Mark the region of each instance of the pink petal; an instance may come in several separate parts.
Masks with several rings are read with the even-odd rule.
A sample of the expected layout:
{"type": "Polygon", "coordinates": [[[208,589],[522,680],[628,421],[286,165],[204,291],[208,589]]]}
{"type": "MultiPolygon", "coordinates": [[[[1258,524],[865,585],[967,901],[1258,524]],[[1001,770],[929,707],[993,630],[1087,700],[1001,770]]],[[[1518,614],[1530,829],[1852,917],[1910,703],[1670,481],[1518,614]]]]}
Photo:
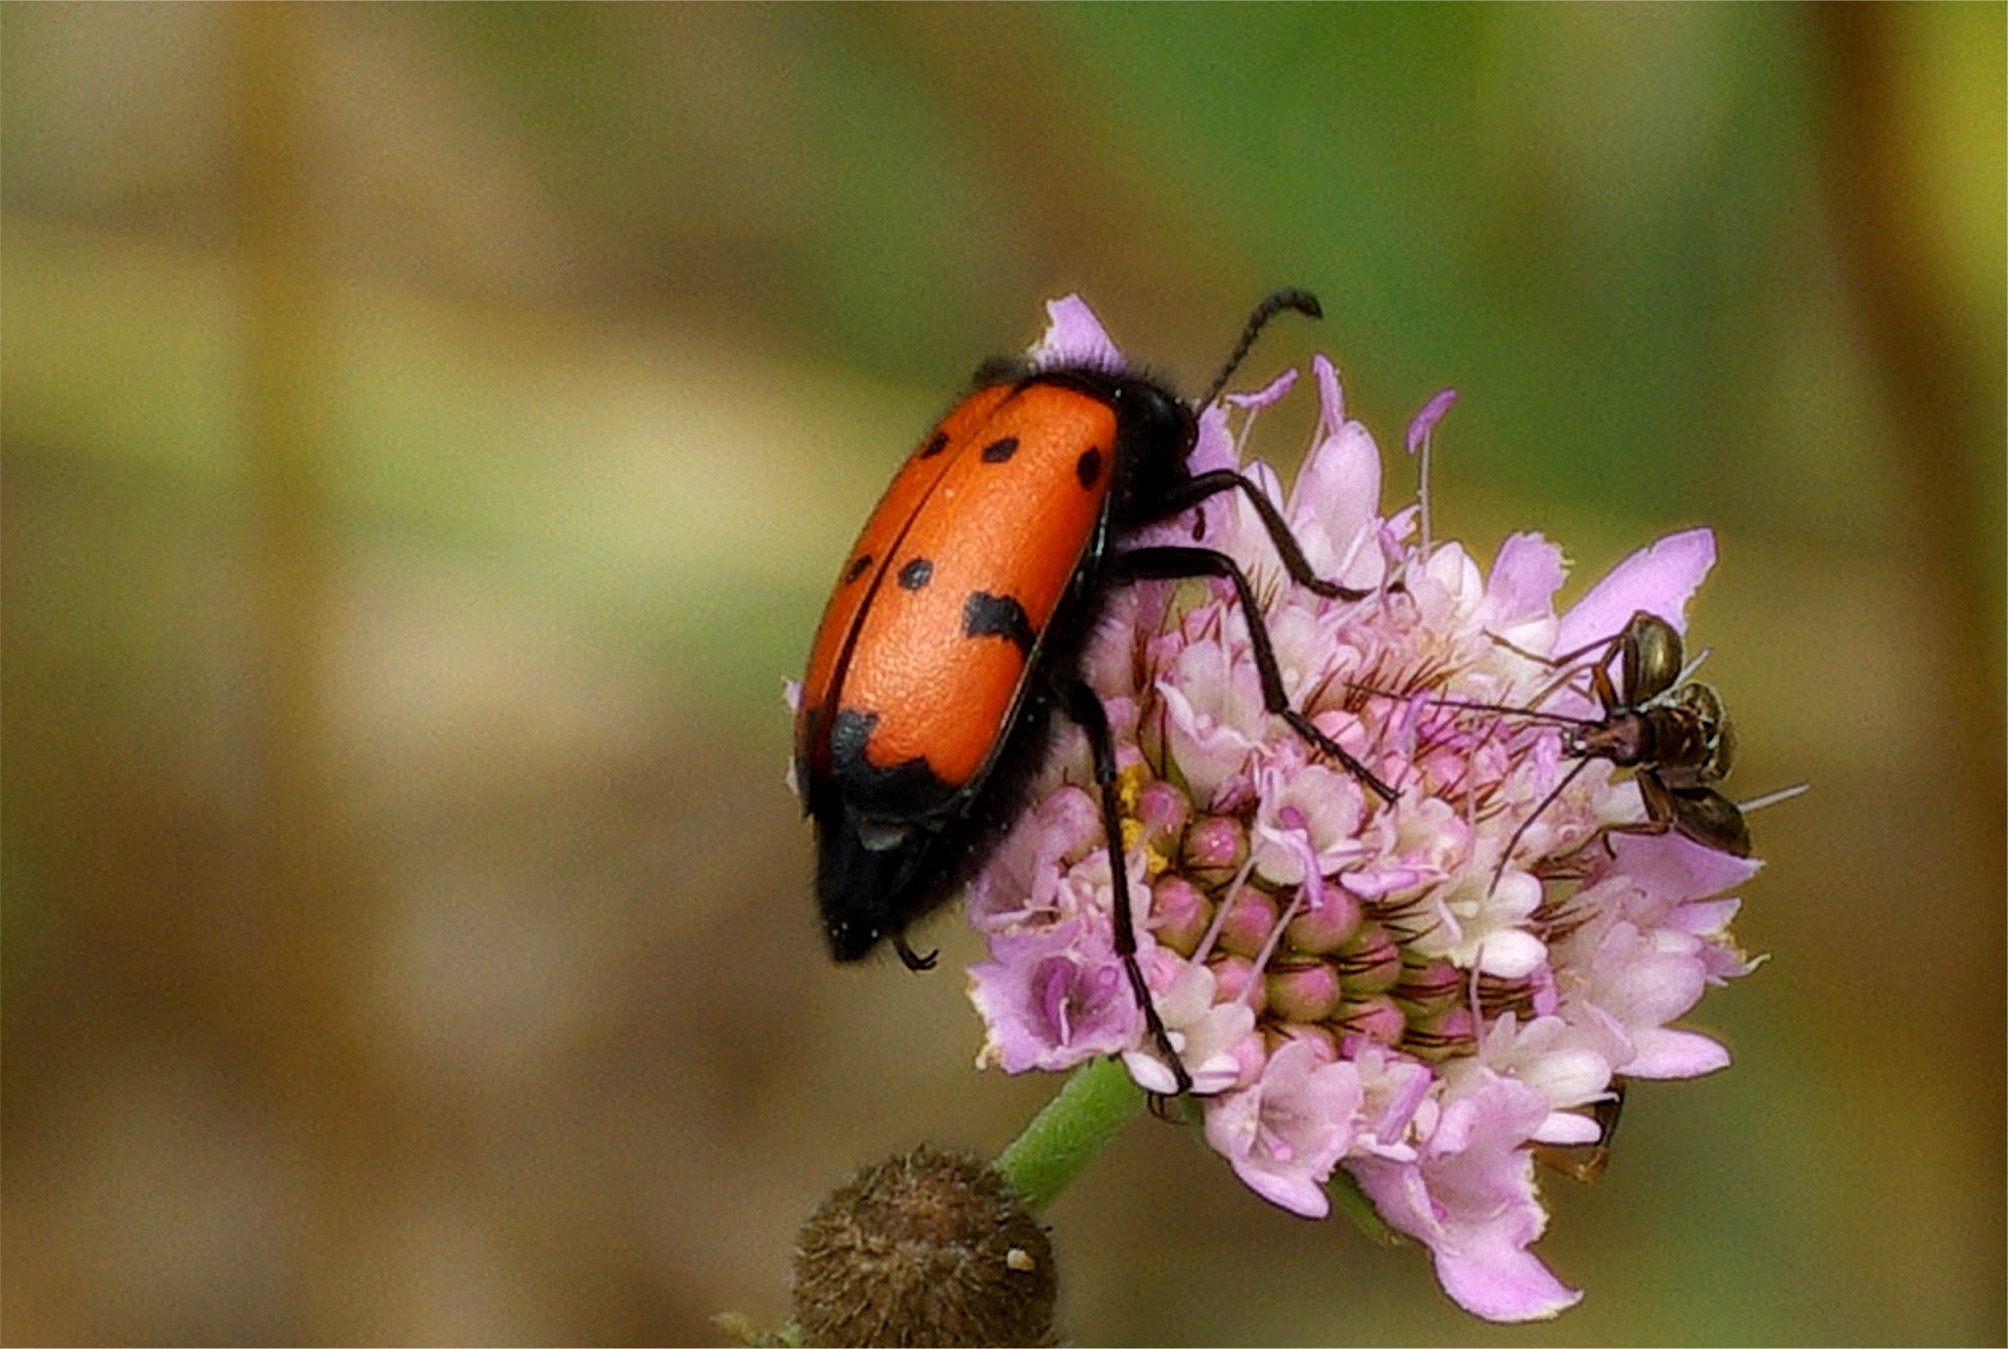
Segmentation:
{"type": "Polygon", "coordinates": [[[1496,1238],[1484,1244],[1455,1253],[1438,1253],[1434,1264],[1445,1292],[1469,1312],[1496,1322],[1519,1322],[1553,1318],[1582,1299],[1582,1292],[1561,1282],[1537,1256],[1503,1238],[1496,1238]]]}
{"type": "Polygon", "coordinates": [[[982,1058],[1013,1074],[1031,1069],[1057,1071],[1131,1046],[1142,1029],[1142,1019],[1105,930],[1088,931],[1076,920],[1040,930],[991,937],[993,960],[970,967],[967,994],[990,1030],[982,1058]]]}
{"type": "Polygon", "coordinates": [[[1314,572],[1347,584],[1369,586],[1378,581],[1379,551],[1370,547],[1378,514],[1382,468],[1378,448],[1365,427],[1350,421],[1316,445],[1300,471],[1290,499],[1289,520],[1314,572]],[[1374,567],[1355,576],[1347,574],[1356,561],[1370,561],[1374,567]]]}
{"type": "Polygon", "coordinates": [[[1330,1054],[1311,1041],[1294,1039],[1273,1053],[1256,1085],[1211,1099],[1206,1110],[1207,1141],[1227,1158],[1240,1179],[1267,1200],[1303,1217],[1323,1218],[1330,1209],[1322,1184],[1351,1144],[1362,1097],[1361,1079],[1353,1063],[1326,1062],[1330,1054]]]}
{"type": "Polygon", "coordinates": [[[1685,606],[1716,560],[1713,532],[1705,527],[1674,534],[1629,556],[1596,584],[1563,616],[1557,638],[1557,650],[1568,651],[1618,634],[1638,609],[1654,613],[1685,632],[1685,606]]]}
{"type": "Polygon", "coordinates": [[[1731,1060],[1728,1050],[1713,1039],[1695,1032],[1663,1027],[1635,1032],[1637,1057],[1622,1067],[1626,1076],[1662,1080],[1692,1078],[1727,1067],[1731,1060]]]}
{"type": "Polygon", "coordinates": [[[1667,916],[1665,926],[1675,931],[1704,937],[1719,934],[1725,930],[1741,907],[1741,900],[1731,898],[1711,901],[1699,901],[1681,905],[1667,916]]]}
{"type": "Polygon", "coordinates": [[[1030,356],[1035,365],[1042,368],[1060,364],[1085,364],[1099,369],[1118,370],[1124,368],[1123,358],[1086,302],[1076,293],[1048,302],[1049,326],[1041,341],[1032,348],[1030,356]]]}
{"type": "MultiPolygon", "coordinates": [[[[1228,429],[1226,409],[1217,403],[1199,412],[1195,445],[1187,460],[1188,467],[1194,475],[1238,466],[1238,454],[1233,435],[1228,429]]],[[[1209,522],[1217,522],[1221,507],[1209,504],[1207,511],[1209,522]]],[[[1188,521],[1190,517],[1179,517],[1188,521]]]]}
{"type": "Polygon", "coordinates": [[[1297,1216],[1313,1219],[1322,1219],[1329,1215],[1330,1201],[1322,1186],[1303,1173],[1255,1166],[1242,1159],[1235,1159],[1232,1164],[1237,1177],[1261,1198],[1297,1216]]]}
{"type": "Polygon", "coordinates": [[[1695,842],[1675,832],[1658,835],[1611,835],[1611,844],[1619,869],[1626,873],[1648,894],[1675,900],[1714,895],[1747,882],[1761,870],[1762,863],[1754,859],[1739,858],[1695,842]]]}
{"type": "Polygon", "coordinates": [[[1313,356],[1313,372],[1320,394],[1321,431],[1326,437],[1335,434],[1346,422],[1343,392],[1338,372],[1333,362],[1323,352],[1313,356]]]}
{"type": "Polygon", "coordinates": [[[1551,613],[1554,597],[1565,579],[1566,567],[1561,549],[1538,533],[1514,533],[1503,542],[1497,554],[1487,586],[1487,595],[1498,621],[1511,622],[1522,619],[1545,618],[1551,613]]]}
{"type": "Polygon", "coordinates": [[[1577,1146],[1598,1143],[1604,1134],[1603,1126],[1586,1115],[1572,1111],[1559,1110],[1552,1113],[1533,1136],[1539,1142],[1563,1146],[1577,1146]]]}
{"type": "Polygon", "coordinates": [[[1443,1289],[1470,1312],[1499,1322],[1552,1317],[1581,1297],[1557,1279],[1525,1248],[1541,1234],[1547,1219],[1532,1178],[1532,1158],[1523,1146],[1550,1114],[1545,1095],[1529,1085],[1482,1070],[1467,1093],[1448,1103],[1415,1164],[1358,1156],[1346,1163],[1388,1223],[1430,1246],[1443,1289]]]}

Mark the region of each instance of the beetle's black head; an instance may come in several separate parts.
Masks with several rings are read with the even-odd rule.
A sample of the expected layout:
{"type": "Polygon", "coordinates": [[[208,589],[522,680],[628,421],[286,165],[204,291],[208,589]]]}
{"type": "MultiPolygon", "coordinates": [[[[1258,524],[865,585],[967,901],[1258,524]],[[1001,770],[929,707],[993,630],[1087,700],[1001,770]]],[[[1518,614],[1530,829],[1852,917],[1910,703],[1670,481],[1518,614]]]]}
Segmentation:
{"type": "Polygon", "coordinates": [[[1172,459],[1182,468],[1197,436],[1196,410],[1159,382],[1140,376],[1121,379],[1113,401],[1119,420],[1119,441],[1128,443],[1138,460],[1172,459]]]}
{"type": "Polygon", "coordinates": [[[1119,523],[1158,514],[1157,504],[1191,476],[1187,462],[1197,437],[1196,410],[1158,382],[1141,376],[1119,380],[1108,397],[1118,416],[1118,440],[1115,454],[1119,470],[1115,514],[1119,523]]]}

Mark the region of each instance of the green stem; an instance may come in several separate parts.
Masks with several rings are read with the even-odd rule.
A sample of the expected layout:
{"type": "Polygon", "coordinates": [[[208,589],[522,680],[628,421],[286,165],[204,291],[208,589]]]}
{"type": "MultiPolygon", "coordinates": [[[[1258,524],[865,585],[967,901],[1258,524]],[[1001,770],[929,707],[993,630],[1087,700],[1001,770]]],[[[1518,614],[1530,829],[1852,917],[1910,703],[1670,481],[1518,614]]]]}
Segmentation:
{"type": "Polygon", "coordinates": [[[1062,1089],[999,1156],[994,1167],[1016,1189],[1030,1210],[1039,1212],[1063,1191],[1076,1175],[1143,1109],[1146,1097],[1117,1058],[1103,1058],[1080,1067],[1062,1089]]]}

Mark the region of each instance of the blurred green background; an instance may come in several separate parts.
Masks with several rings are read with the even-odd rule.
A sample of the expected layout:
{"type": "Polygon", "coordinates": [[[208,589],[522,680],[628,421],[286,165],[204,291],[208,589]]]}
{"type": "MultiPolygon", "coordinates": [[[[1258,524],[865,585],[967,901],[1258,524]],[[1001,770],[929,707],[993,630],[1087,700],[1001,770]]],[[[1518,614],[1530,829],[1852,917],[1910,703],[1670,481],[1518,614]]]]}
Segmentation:
{"type": "MultiPolygon", "coordinates": [[[[792,1229],[850,1167],[920,1141],[996,1150],[1056,1085],[970,1072],[980,1036],[954,968],[976,945],[944,917],[944,972],[831,968],[810,919],[808,834],[782,781],[789,731],[780,682],[797,672],[835,564],[898,458],[981,358],[1036,338],[1046,297],[1082,290],[1130,352],[1196,386],[1259,293],[1285,283],[1314,289],[1329,320],[1275,327],[1249,377],[1329,351],[1389,454],[1389,503],[1411,491],[1400,431],[1436,388],[1463,393],[1438,439],[1436,525],[1486,555],[1509,530],[1538,526],[1572,551],[1578,589],[1631,549],[1679,526],[1712,524],[1722,553],[1694,623],[1742,730],[1741,795],[1810,780],[1811,794],[1752,820],[1770,869],[1748,888],[1740,935],[1772,962],[1699,1010],[1737,1055],[1716,1078],[1635,1089],[1611,1174],[1589,1188],[1550,1178],[1555,1220],[1539,1250],[1589,1297],[1554,1325],[1493,1329],[1450,1308],[1421,1254],[1282,1215],[1245,1192],[1192,1131],[1139,1122],[1053,1210],[1067,1335],[1077,1342],[2002,1343],[2004,1328],[2004,12],[2002,7],[7,7],[0,11],[4,893],[0,1332],[7,1341],[704,1342],[721,1308],[781,1320],[792,1229]]],[[[1267,421],[1259,451],[1294,460],[1308,419],[1267,421]]]]}

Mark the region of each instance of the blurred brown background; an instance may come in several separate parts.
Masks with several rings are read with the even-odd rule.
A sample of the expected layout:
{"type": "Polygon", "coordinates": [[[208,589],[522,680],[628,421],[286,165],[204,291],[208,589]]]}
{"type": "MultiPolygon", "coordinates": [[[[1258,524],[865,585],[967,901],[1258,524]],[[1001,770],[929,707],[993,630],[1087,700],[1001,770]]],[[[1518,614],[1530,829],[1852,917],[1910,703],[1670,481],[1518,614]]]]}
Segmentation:
{"type": "MultiPolygon", "coordinates": [[[[1418,1250],[1380,1251],[1343,1223],[1302,1224],[1249,1196],[1191,1132],[1139,1122],[1054,1209],[1067,1332],[1078,1342],[2000,1342],[2003,1338],[2003,8],[113,7],[8,4],[0,13],[0,266],[4,720],[4,1227],[0,1327],[6,1341],[710,1341],[719,1309],[780,1320],[791,1231],[851,1166],[916,1142],[999,1148],[1056,1085],[969,1071],[980,1037],[953,965],[975,945],[945,917],[943,973],[829,967],[810,919],[808,836],[785,789],[784,677],[796,674],[835,563],[899,456],[981,357],[1033,339],[1045,297],[1079,288],[1133,353],[1196,384],[1267,287],[1309,286],[1332,317],[1276,327],[1252,370],[1333,352],[1404,496],[1406,417],[1446,383],[1464,396],[1439,438],[1437,522],[1486,556],[1509,529],[1540,526],[1572,550],[1579,587],[1638,544],[1699,521],[1721,537],[1694,631],[1740,721],[1743,796],[1808,779],[1813,792],[1752,821],[1770,869],[1747,890],[1741,936],[1772,963],[1700,1010],[1738,1058],[1717,1078],[1635,1090],[1611,1174],[1594,1188],[1550,1181],[1557,1218],[1540,1251],[1589,1298],[1555,1325],[1497,1330],[1451,1310],[1418,1250]]],[[[1268,422],[1262,452],[1294,458],[1303,418],[1268,422]]]]}

